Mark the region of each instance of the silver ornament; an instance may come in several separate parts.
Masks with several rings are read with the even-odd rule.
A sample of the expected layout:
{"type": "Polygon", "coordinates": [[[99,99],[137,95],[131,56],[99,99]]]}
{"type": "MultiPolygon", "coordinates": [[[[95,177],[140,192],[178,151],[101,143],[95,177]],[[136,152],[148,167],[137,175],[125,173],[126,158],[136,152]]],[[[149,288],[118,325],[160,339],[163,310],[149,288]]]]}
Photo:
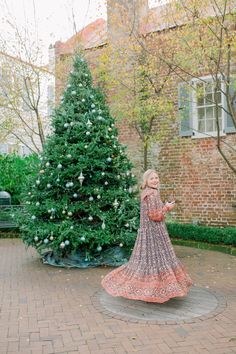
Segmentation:
{"type": "Polygon", "coordinates": [[[81,172],[79,177],[78,178],[78,179],[79,180],[81,187],[85,178],[83,175],[83,173],[81,172]]]}

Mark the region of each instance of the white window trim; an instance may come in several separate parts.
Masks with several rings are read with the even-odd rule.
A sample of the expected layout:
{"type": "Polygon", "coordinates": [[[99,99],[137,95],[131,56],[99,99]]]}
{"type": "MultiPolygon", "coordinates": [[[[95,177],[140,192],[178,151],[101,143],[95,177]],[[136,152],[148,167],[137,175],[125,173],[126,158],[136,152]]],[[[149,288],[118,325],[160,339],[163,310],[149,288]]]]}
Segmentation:
{"type": "MultiPolygon", "coordinates": [[[[201,138],[213,137],[217,137],[217,133],[216,131],[210,132],[206,132],[204,133],[198,132],[198,121],[197,117],[196,100],[196,92],[193,88],[191,93],[192,103],[192,111],[193,117],[192,121],[194,134],[192,135],[192,139],[201,138]]],[[[226,136],[225,129],[226,113],[224,109],[222,109],[222,128],[220,132],[220,136],[226,136]]],[[[195,78],[191,80],[194,86],[197,82],[201,82],[201,80],[207,81],[208,80],[212,81],[213,80],[211,76],[209,74],[208,76],[198,77],[200,78],[195,78]]],[[[225,100],[223,95],[222,98],[222,107],[225,108],[225,100]]],[[[225,91],[225,83],[222,82],[221,87],[222,91],[225,91]]]]}

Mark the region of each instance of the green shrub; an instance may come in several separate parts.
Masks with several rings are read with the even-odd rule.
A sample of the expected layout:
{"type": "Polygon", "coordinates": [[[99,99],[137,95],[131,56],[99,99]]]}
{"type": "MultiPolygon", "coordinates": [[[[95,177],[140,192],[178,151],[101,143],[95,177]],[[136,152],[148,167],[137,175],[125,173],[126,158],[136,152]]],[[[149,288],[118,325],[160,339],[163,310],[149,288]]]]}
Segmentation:
{"type": "Polygon", "coordinates": [[[21,194],[27,182],[28,177],[35,174],[36,167],[39,160],[36,154],[25,157],[21,157],[14,154],[8,155],[0,155],[0,189],[10,193],[12,197],[12,204],[16,205],[21,203],[21,194]]]}
{"type": "Polygon", "coordinates": [[[197,226],[189,224],[168,223],[167,228],[171,238],[180,238],[184,240],[192,240],[211,243],[214,244],[222,244],[236,246],[236,227],[221,227],[223,228],[218,227],[204,226],[197,226]]]}

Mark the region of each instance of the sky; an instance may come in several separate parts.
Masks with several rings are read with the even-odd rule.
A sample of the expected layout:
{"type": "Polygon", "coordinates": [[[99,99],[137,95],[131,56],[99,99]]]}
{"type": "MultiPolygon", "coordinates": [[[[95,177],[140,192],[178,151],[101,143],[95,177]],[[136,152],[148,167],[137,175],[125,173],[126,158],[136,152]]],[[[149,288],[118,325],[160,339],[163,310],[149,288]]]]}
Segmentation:
{"type": "Polygon", "coordinates": [[[32,38],[37,41],[39,38],[42,42],[41,47],[43,55],[43,60],[46,64],[48,60],[48,48],[50,44],[54,44],[58,40],[65,41],[82,28],[96,19],[101,17],[106,19],[106,0],[0,0],[1,11],[0,18],[0,30],[1,34],[5,39],[10,38],[14,38],[14,28],[9,27],[9,22],[14,23],[14,27],[22,29],[23,27],[28,29],[31,33],[32,38]]]}
{"type": "MultiPolygon", "coordinates": [[[[8,45],[7,52],[12,55],[16,56],[13,46],[8,44],[14,40],[14,30],[25,28],[31,33],[31,40],[38,44],[40,39],[40,47],[42,54],[42,60],[41,64],[48,64],[48,49],[50,44],[54,44],[57,40],[65,41],[88,24],[92,22],[98,18],[102,18],[106,19],[106,0],[0,0],[0,35],[7,41],[8,45]],[[9,22],[14,24],[9,26],[9,22]]],[[[154,7],[171,0],[149,0],[149,7],[154,7]]]]}

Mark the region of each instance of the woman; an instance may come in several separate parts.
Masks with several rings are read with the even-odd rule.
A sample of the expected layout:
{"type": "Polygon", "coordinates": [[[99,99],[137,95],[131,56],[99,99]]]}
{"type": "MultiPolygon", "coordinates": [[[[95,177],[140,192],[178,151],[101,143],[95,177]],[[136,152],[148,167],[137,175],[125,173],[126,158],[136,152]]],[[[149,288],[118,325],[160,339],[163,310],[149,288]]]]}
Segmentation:
{"type": "Polygon", "coordinates": [[[131,256],[129,262],[107,274],[102,281],[102,285],[109,294],[113,296],[120,296],[131,299],[140,300],[147,302],[154,302],[163,303],[174,297],[182,296],[186,295],[192,282],[178,258],[176,256],[169,237],[164,221],[165,214],[174,207],[174,202],[169,202],[164,205],[161,201],[159,191],[159,179],[155,170],[149,169],[144,173],[141,197],[140,227],[134,248],[131,256]]]}

